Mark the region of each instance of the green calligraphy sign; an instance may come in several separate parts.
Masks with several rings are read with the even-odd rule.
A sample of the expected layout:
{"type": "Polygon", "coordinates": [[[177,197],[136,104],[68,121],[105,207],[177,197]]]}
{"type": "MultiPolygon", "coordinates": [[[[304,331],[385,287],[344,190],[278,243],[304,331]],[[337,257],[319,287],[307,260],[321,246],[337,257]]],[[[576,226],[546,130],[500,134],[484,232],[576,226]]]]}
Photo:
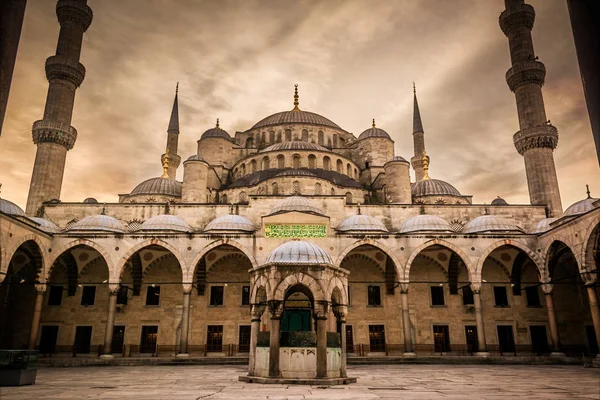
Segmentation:
{"type": "Polygon", "coordinates": [[[326,225],[308,224],[267,224],[265,227],[265,236],[273,238],[323,238],[327,236],[327,230],[326,225]]]}

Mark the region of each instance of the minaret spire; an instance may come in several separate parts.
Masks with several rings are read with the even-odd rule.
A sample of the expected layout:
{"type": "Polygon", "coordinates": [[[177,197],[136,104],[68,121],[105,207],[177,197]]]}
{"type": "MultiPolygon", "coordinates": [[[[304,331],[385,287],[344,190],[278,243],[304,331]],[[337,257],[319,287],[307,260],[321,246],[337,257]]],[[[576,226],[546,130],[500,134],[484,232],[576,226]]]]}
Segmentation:
{"type": "MultiPolygon", "coordinates": [[[[166,178],[176,179],[176,173],[181,160],[177,153],[178,149],[178,140],[180,131],[179,126],[178,99],[179,81],[176,85],[175,95],[167,131],[167,143],[166,145],[168,153],[168,158],[167,162],[168,170],[166,174],[162,176],[166,178]]],[[[164,166],[165,157],[166,153],[161,156],[161,162],[164,166]]]]}
{"type": "Polygon", "coordinates": [[[424,168],[424,159],[430,160],[428,156],[426,156],[425,150],[424,133],[417,99],[415,82],[413,82],[413,95],[414,99],[413,116],[413,133],[414,155],[411,159],[411,164],[415,172],[416,180],[419,181],[425,179],[426,174],[424,168]]]}

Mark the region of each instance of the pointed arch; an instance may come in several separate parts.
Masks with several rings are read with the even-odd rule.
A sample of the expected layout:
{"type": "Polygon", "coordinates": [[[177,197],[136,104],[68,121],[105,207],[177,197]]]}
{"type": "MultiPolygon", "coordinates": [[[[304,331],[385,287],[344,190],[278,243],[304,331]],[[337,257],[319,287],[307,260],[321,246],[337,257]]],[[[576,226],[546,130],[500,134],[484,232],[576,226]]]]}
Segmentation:
{"type": "Polygon", "coordinates": [[[41,266],[41,270],[39,274],[40,278],[45,280],[45,276],[44,273],[46,269],[47,261],[45,255],[47,252],[47,248],[41,241],[38,236],[33,234],[29,234],[20,239],[18,243],[9,249],[2,252],[2,257],[0,267],[0,272],[7,273],[10,262],[12,258],[18,249],[24,244],[29,241],[35,242],[39,249],[41,266]]]}
{"type": "Polygon", "coordinates": [[[313,277],[307,274],[298,272],[288,276],[278,284],[273,293],[273,300],[283,301],[285,300],[285,296],[289,288],[298,285],[304,286],[308,288],[312,294],[315,301],[322,301],[327,300],[321,283],[313,277]]]}
{"type": "Polygon", "coordinates": [[[470,281],[472,282],[474,278],[474,272],[472,267],[470,258],[466,254],[462,249],[451,243],[441,239],[434,239],[423,243],[414,250],[409,257],[402,275],[398,275],[402,278],[401,280],[408,282],[410,273],[410,269],[415,258],[424,250],[431,246],[438,245],[446,248],[452,251],[458,255],[464,264],[467,270],[469,277],[470,281]]]}
{"type": "Polygon", "coordinates": [[[261,302],[270,300],[271,291],[269,279],[262,275],[258,279],[252,283],[252,290],[250,300],[251,304],[256,304],[261,302]],[[260,298],[262,294],[261,289],[264,290],[264,294],[265,298],[263,299],[260,298]]]}
{"type": "Polygon", "coordinates": [[[394,252],[390,248],[376,240],[370,239],[363,239],[353,243],[345,248],[342,252],[337,258],[335,264],[336,266],[341,268],[341,265],[344,259],[350,252],[358,247],[365,245],[369,245],[377,248],[381,251],[385,253],[388,257],[392,259],[396,268],[396,273],[397,277],[402,277],[403,268],[401,263],[394,252]]]}
{"type": "Polygon", "coordinates": [[[329,301],[333,301],[333,293],[335,289],[338,289],[340,292],[342,304],[340,305],[348,305],[347,291],[344,284],[340,278],[336,276],[329,281],[329,285],[327,289],[327,298],[329,301]]]}
{"type": "Polygon", "coordinates": [[[139,251],[146,247],[153,246],[153,245],[162,247],[174,255],[178,262],[182,273],[182,277],[186,277],[187,266],[179,251],[172,245],[162,240],[156,238],[152,238],[143,241],[133,246],[127,250],[118,262],[117,267],[114,271],[114,273],[109,280],[111,282],[119,282],[127,263],[131,257],[139,251]]]}
{"type": "Polygon", "coordinates": [[[488,256],[494,251],[503,246],[511,246],[520,250],[526,253],[533,262],[538,270],[539,276],[544,279],[547,275],[546,270],[543,263],[538,255],[532,250],[523,244],[519,242],[515,241],[511,239],[504,239],[495,242],[488,246],[480,256],[477,263],[475,270],[475,275],[477,278],[481,278],[481,276],[483,265],[488,256]]]}
{"type": "Polygon", "coordinates": [[[48,267],[44,274],[44,278],[45,280],[49,279],[51,272],[56,260],[64,253],[76,247],[81,246],[86,246],[91,248],[97,251],[102,256],[106,263],[109,271],[109,281],[110,279],[111,273],[113,270],[113,266],[112,259],[107,251],[104,247],[93,241],[85,239],[76,239],[61,246],[53,251],[53,258],[48,259],[48,267]]]}
{"type": "Polygon", "coordinates": [[[234,240],[228,239],[219,239],[210,243],[203,248],[199,251],[191,262],[188,269],[184,275],[184,282],[192,282],[194,278],[194,272],[196,267],[202,258],[211,250],[215,248],[220,246],[227,245],[235,248],[241,252],[247,257],[251,264],[253,269],[258,267],[256,260],[247,248],[239,242],[234,240]]]}
{"type": "Polygon", "coordinates": [[[600,224],[597,219],[593,219],[583,238],[582,249],[579,264],[582,272],[586,271],[595,270],[598,266],[593,264],[596,263],[600,264],[600,254],[593,254],[593,251],[600,252],[600,224]]]}

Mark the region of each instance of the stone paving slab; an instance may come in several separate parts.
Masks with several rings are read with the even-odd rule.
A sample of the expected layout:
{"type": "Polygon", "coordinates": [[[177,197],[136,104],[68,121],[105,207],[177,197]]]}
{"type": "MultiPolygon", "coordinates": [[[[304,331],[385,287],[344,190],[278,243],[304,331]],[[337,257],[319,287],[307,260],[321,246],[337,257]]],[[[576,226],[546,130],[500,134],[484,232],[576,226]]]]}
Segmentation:
{"type": "Polygon", "coordinates": [[[465,399],[508,400],[524,399],[537,400],[572,399],[600,400],[600,369],[584,368],[580,366],[434,365],[401,365],[353,366],[348,368],[348,375],[358,378],[357,384],[338,386],[308,385],[274,385],[251,384],[238,381],[238,376],[246,373],[245,369],[235,366],[194,366],[83,367],[79,368],[43,368],[38,371],[37,385],[32,386],[0,388],[0,400],[61,399],[129,399],[236,400],[322,400],[394,399],[411,400],[435,399],[454,400],[465,399]]]}

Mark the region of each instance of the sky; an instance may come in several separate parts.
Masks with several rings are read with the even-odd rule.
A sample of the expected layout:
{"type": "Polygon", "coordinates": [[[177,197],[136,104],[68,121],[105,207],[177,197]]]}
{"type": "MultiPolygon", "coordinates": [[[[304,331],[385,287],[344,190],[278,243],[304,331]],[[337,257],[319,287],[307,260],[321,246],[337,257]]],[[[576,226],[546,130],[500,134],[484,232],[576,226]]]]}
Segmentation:
{"type": "MultiPolygon", "coordinates": [[[[415,80],[432,177],[452,183],[462,194],[473,195],[474,204],[489,203],[499,195],[512,204],[529,204],[523,159],[513,146],[512,135],[519,129],[514,96],[503,79],[510,64],[508,42],[497,23],[505,2],[498,0],[233,0],[88,0],[95,17],[84,37],[81,60],[88,72],[76,96],[72,124],[78,131],[78,140],[68,156],[60,200],[77,202],[93,196],[101,202],[117,202],[119,193],[129,193],[140,181],[161,175],[160,156],[166,147],[166,132],[176,84],[179,80],[180,122],[179,153],[183,160],[195,153],[201,133],[213,127],[216,119],[231,135],[246,130],[266,116],[293,108],[293,84],[299,84],[301,109],[321,114],[357,136],[371,125],[372,118],[393,137],[396,155],[412,157],[412,84],[415,80]]],[[[559,144],[554,154],[564,209],[585,196],[585,184],[589,182],[593,195],[600,198],[600,173],[582,88],[566,2],[562,0],[528,0],[537,12],[533,35],[536,54],[548,69],[543,93],[548,117],[559,132],[559,144]]],[[[52,0],[28,0],[0,147],[0,170],[1,196],[25,207],[36,149],[31,137],[31,124],[42,117],[48,85],[44,71],[44,60],[55,52],[59,29],[52,0]]],[[[178,168],[178,180],[183,176],[183,167],[178,168]]]]}

